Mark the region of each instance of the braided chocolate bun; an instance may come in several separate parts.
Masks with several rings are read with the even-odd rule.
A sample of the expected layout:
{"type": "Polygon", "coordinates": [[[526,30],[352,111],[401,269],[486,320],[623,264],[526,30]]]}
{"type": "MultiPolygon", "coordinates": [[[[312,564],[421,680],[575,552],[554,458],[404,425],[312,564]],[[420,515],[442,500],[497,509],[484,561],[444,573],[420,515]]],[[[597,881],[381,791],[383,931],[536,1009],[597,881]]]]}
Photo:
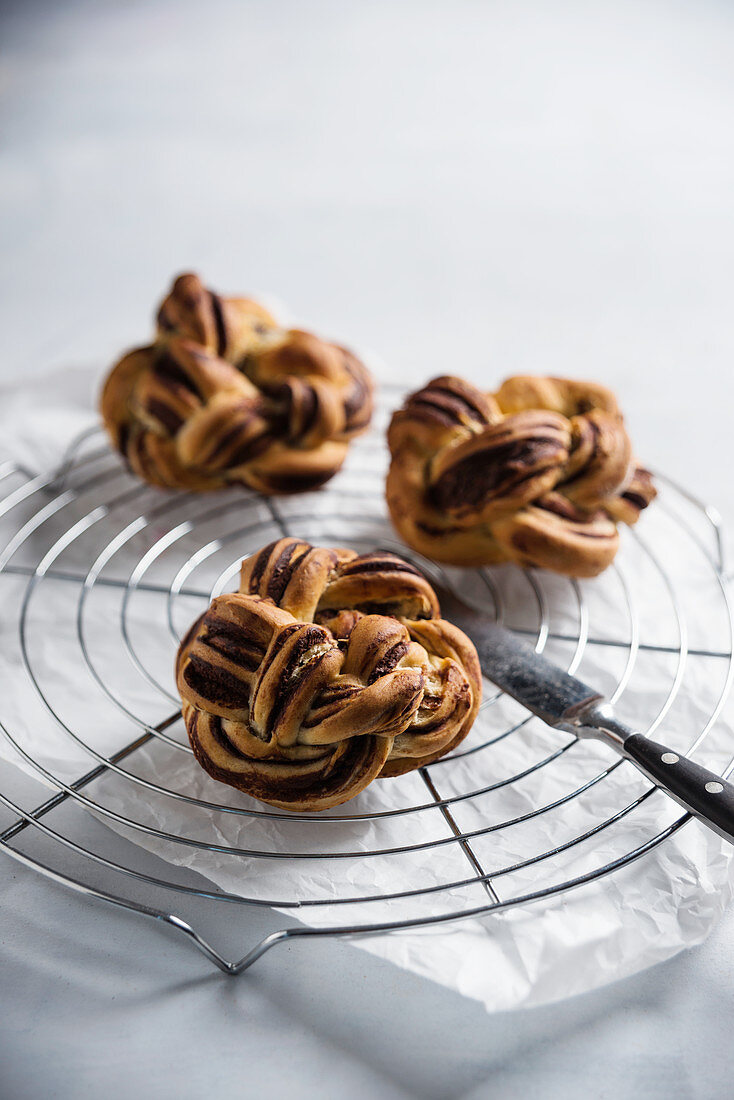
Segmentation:
{"type": "Polygon", "coordinates": [[[350,550],[318,548],[294,538],[282,538],[243,562],[239,592],[218,597],[185,637],[177,655],[177,680],[188,737],[198,762],[211,776],[281,809],[318,811],[343,803],[364,789],[375,777],[397,776],[440,758],[467,736],[481,700],[481,674],[475,647],[462,632],[441,617],[436,594],[422,575],[404,560],[383,552],[359,555],[350,550]]]}
{"type": "Polygon", "coordinates": [[[553,378],[518,376],[506,380],[495,394],[486,394],[462,379],[448,376],[436,378],[407,398],[402,408],[393,415],[387,436],[392,460],[387,479],[387,502],[394,526],[408,545],[430,558],[455,565],[476,566],[511,561],[576,577],[591,577],[600,573],[612,562],[619,545],[617,522],[633,524],[656,495],[650,473],[637,463],[614,395],[601,385],[553,378]]]}
{"type": "Polygon", "coordinates": [[[263,307],[245,298],[223,298],[206,289],[195,274],[179,275],[158,313],[158,331],[154,343],[127,353],[110,372],[101,394],[101,415],[113,444],[136,474],[157,487],[209,491],[240,482],[268,495],[313,489],[327,482],[342,465],[350,440],[368,426],[372,411],[372,382],[364,365],[351,352],[301,330],[283,330],[263,307]]]}

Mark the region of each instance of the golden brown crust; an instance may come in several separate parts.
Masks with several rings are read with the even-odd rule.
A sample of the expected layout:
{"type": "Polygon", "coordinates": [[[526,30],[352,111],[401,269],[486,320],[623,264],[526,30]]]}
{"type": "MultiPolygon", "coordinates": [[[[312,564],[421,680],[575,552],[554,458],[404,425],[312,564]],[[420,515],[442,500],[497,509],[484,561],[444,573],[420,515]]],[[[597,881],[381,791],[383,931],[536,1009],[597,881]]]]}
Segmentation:
{"type": "Polygon", "coordinates": [[[180,275],[158,311],[158,331],[154,344],[128,352],[111,370],[101,393],[100,412],[113,444],[137,475],[159,487],[206,491],[241,482],[268,495],[303,491],[323,485],[342,466],[350,439],[367,427],[372,413],[372,383],[366,368],[351,352],[300,330],[282,330],[263,307],[248,299],[220,297],[204,287],[197,275],[180,275]]]}
{"type": "Polygon", "coordinates": [[[613,393],[598,384],[552,378],[518,376],[506,380],[495,394],[485,394],[462,379],[442,375],[409,397],[393,416],[388,433],[391,461],[386,487],[387,502],[394,525],[407,544],[430,558],[455,565],[474,566],[511,561],[578,577],[596,576],[612,562],[619,544],[616,522],[633,523],[656,494],[650,473],[637,464],[613,393]]]}
{"type": "Polygon", "coordinates": [[[481,673],[474,645],[459,629],[441,619],[435,594],[423,576],[397,556],[381,553],[359,555],[351,550],[317,548],[297,539],[283,538],[243,562],[239,593],[217,597],[183,640],[177,658],[177,681],[189,738],[197,760],[210,775],[278,808],[316,811],[335,806],[354,796],[375,778],[402,774],[441,757],[465,737],[475,718],[481,697],[481,673]]]}

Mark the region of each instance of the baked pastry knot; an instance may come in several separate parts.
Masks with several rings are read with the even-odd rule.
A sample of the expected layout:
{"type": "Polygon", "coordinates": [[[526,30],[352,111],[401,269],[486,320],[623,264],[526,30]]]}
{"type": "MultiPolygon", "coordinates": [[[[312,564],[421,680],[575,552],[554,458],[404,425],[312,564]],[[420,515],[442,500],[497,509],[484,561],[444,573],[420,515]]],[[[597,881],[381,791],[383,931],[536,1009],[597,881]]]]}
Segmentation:
{"type": "Polygon", "coordinates": [[[177,680],[189,740],[198,761],[211,776],[281,809],[318,811],[344,803],[376,778],[403,774],[441,757],[467,736],[481,700],[481,674],[475,647],[461,631],[441,618],[435,593],[423,576],[403,559],[384,553],[358,554],[350,550],[317,548],[295,538],[283,538],[243,562],[239,592],[218,597],[182,640],[177,659],[177,680]]]}
{"type": "Polygon", "coordinates": [[[158,487],[205,491],[240,482],[268,495],[309,490],[324,484],[342,466],[350,439],[367,427],[372,413],[372,381],[364,365],[347,350],[305,331],[281,329],[268,311],[250,299],[221,297],[205,288],[196,274],[179,275],[158,313],[155,342],[127,353],[110,372],[101,394],[101,415],[113,444],[137,475],[158,487]]]}
{"type": "Polygon", "coordinates": [[[632,525],[656,495],[650,473],[637,462],[613,393],[601,385],[553,378],[518,376],[506,380],[495,394],[486,394],[458,377],[438,377],[407,398],[402,408],[393,415],[388,434],[391,462],[387,479],[387,501],[393,524],[406,543],[428,557],[455,565],[475,566],[512,561],[524,566],[537,566],[574,577],[592,577],[602,572],[613,560],[619,544],[617,521],[632,525]]]}

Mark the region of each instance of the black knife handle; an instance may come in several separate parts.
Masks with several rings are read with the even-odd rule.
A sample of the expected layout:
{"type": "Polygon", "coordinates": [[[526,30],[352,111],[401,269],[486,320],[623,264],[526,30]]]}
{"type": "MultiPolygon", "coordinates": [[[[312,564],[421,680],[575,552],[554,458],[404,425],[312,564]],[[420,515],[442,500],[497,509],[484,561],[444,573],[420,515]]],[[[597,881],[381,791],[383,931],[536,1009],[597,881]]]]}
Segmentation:
{"type": "Polygon", "coordinates": [[[623,741],[622,752],[655,783],[686,809],[730,842],[734,842],[734,785],[702,766],[658,743],[640,734],[633,733],[623,741]]]}
{"type": "Polygon", "coordinates": [[[664,745],[634,731],[618,719],[609,703],[602,703],[591,707],[565,727],[583,737],[589,737],[601,740],[629,760],[654,783],[674,799],[684,808],[728,841],[734,844],[734,785],[708,769],[664,745]]]}

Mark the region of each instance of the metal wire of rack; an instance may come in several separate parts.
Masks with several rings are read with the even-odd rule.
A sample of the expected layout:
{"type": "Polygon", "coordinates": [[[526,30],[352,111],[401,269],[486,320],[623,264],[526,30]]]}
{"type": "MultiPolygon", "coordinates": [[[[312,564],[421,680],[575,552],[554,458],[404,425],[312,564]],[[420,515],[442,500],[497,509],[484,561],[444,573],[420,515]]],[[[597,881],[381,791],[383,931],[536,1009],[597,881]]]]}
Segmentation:
{"type": "MultiPolygon", "coordinates": [[[[186,740],[170,673],[178,638],[211,597],[231,587],[242,557],[281,534],[297,534],[323,544],[399,547],[385,517],[383,498],[385,405],[371,434],[354,444],[345,470],[317,494],[271,501],[239,490],[207,497],[159,494],[132,480],[94,426],[73,441],[59,468],[48,478],[9,462],[1,464],[0,571],[7,586],[5,654],[19,677],[0,702],[3,752],[53,792],[30,807],[0,790],[0,802],[12,819],[0,832],[0,849],[63,886],[174,927],[227,975],[243,972],[274,945],[297,938],[372,935],[481,917],[552,898],[615,873],[664,844],[691,820],[621,760],[608,761],[599,747],[550,734],[487,683],[480,718],[471,737],[454,754],[326,814],[287,814],[255,802],[200,775],[186,740]],[[240,959],[230,959],[168,904],[149,904],[141,894],[145,893],[270,911],[277,926],[288,913],[304,923],[274,928],[240,959]],[[111,858],[96,841],[92,821],[103,822],[128,840],[122,858],[111,858]],[[346,859],[355,873],[351,892],[341,890],[339,866],[346,859]],[[152,869],[137,856],[146,848],[167,858],[152,869]],[[395,867],[384,877],[374,869],[396,860],[403,886],[396,889],[395,867]],[[299,895],[283,891],[296,867],[298,871],[299,895]],[[80,865],[73,873],[62,868],[61,851],[80,865]],[[94,870],[103,870],[115,888],[96,883],[94,870]],[[22,693],[23,705],[13,706],[15,686],[22,693]],[[39,856],[29,838],[46,845],[39,856]],[[604,811],[594,813],[602,790],[604,811]],[[537,835],[554,838],[538,847],[537,835]]],[[[574,671],[595,651],[609,660],[608,693],[649,732],[674,718],[682,699],[690,723],[690,675],[711,688],[680,744],[689,753],[705,751],[734,679],[732,609],[726,587],[721,522],[716,512],[662,477],[658,528],[629,533],[610,578],[619,614],[612,624],[599,618],[594,587],[517,569],[450,571],[444,577],[574,671]],[[660,682],[654,707],[642,717],[635,712],[635,681],[660,682]],[[686,577],[669,568],[666,538],[687,546],[686,577]],[[692,631],[691,603],[708,602],[706,633],[692,631]],[[658,586],[655,622],[647,621],[643,587],[658,586]]],[[[721,759],[718,769],[728,776],[734,761],[721,759]]],[[[394,406],[398,388],[384,388],[394,406]]]]}

